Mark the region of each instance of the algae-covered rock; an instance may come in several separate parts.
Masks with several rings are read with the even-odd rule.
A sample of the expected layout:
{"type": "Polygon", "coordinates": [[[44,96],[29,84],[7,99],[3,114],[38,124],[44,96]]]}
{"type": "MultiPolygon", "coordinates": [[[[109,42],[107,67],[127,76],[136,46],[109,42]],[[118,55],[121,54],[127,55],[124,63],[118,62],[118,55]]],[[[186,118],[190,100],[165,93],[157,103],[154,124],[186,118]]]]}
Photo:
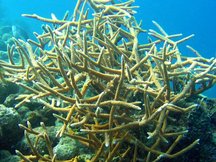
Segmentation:
{"type": "MultiPolygon", "coordinates": [[[[43,127],[39,127],[32,129],[36,132],[39,132],[41,135],[45,133],[46,132],[51,142],[54,154],[56,154],[56,159],[61,160],[68,160],[73,158],[77,156],[79,156],[79,160],[82,161],[86,161],[82,159],[88,158],[91,159],[89,158],[93,155],[92,154],[91,150],[84,145],[83,145],[79,142],[78,141],[66,136],[62,136],[61,138],[56,137],[57,132],[60,130],[61,126],[47,126],[45,131],[43,127]],[[83,155],[81,154],[85,154],[85,156],[81,157],[78,155],[83,155]]],[[[40,138],[38,142],[37,143],[36,148],[41,155],[45,155],[49,154],[48,150],[47,149],[47,144],[43,138],[40,138]]],[[[31,152],[31,147],[30,149],[29,144],[26,139],[27,138],[23,138],[18,147],[16,148],[20,151],[25,154],[30,154],[31,152]]],[[[28,136],[31,142],[34,143],[35,143],[37,136],[37,135],[32,134],[28,134],[28,136]]]]}
{"type": "Polygon", "coordinates": [[[20,157],[16,155],[12,155],[9,151],[5,150],[0,150],[0,162],[20,162],[21,161],[20,157]]]}
{"type": "MultiPolygon", "coordinates": [[[[48,126],[50,127],[46,127],[46,131],[48,133],[49,138],[52,143],[53,148],[58,143],[59,139],[56,136],[58,130],[59,132],[60,127],[52,126],[48,126]]],[[[24,138],[22,139],[17,147],[18,150],[25,154],[27,154],[31,153],[31,148],[30,150],[29,144],[26,139],[26,138],[22,137],[24,138]]],[[[48,154],[47,146],[45,140],[41,138],[40,139],[38,142],[36,147],[39,153],[43,155],[48,154]]],[[[45,131],[41,126],[39,127],[33,129],[33,130],[42,134],[45,132],[45,131]]],[[[29,134],[29,138],[32,143],[34,143],[36,139],[36,135],[32,134],[29,134]]]]}
{"type": "Polygon", "coordinates": [[[0,104],[4,103],[4,102],[8,95],[9,96],[11,94],[13,94],[18,93],[19,89],[19,87],[15,84],[11,82],[0,82],[0,104]]]}
{"type": "Polygon", "coordinates": [[[31,103],[26,103],[26,104],[18,108],[18,110],[17,110],[22,117],[22,122],[20,122],[24,124],[28,121],[30,122],[33,128],[39,127],[41,122],[45,123],[46,126],[53,126],[55,123],[56,118],[53,116],[53,112],[52,110],[47,108],[43,108],[43,105],[40,104],[36,102],[29,102],[31,103]]]}
{"type": "Polygon", "coordinates": [[[4,103],[3,104],[8,107],[15,107],[15,105],[20,101],[16,100],[16,96],[17,98],[19,94],[17,93],[15,94],[9,94],[4,101],[4,103]]]}
{"type": "Polygon", "coordinates": [[[16,155],[12,155],[6,158],[1,160],[1,162],[20,162],[21,160],[22,159],[18,156],[16,155]]]}
{"type": "Polygon", "coordinates": [[[8,150],[0,150],[0,161],[5,158],[9,157],[11,154],[8,150]]]}
{"type": "Polygon", "coordinates": [[[197,104],[197,107],[194,109],[188,114],[187,114],[180,116],[179,124],[184,125],[188,131],[184,136],[180,142],[176,147],[177,148],[182,148],[186,145],[198,139],[199,139],[199,145],[198,145],[186,153],[175,159],[170,159],[169,161],[165,160],[160,162],[186,162],[188,161],[193,162],[212,162],[216,161],[216,133],[215,135],[216,125],[215,118],[216,114],[215,110],[216,100],[212,99],[204,98],[201,96],[195,96],[181,102],[181,105],[187,107],[184,105],[193,104],[197,104]]]}
{"type": "Polygon", "coordinates": [[[11,149],[12,145],[16,144],[20,139],[20,137],[22,136],[22,132],[18,126],[19,122],[20,124],[21,118],[20,116],[14,108],[5,107],[4,105],[0,105],[0,148],[2,148],[7,149],[5,148],[11,149]]]}
{"type": "Polygon", "coordinates": [[[59,142],[53,149],[54,153],[56,154],[56,158],[59,160],[68,160],[75,157],[79,155],[81,155],[88,152],[91,152],[87,150],[87,147],[86,147],[76,140],[73,139],[69,137],[62,137],[59,142]]]}
{"type": "Polygon", "coordinates": [[[59,142],[54,148],[53,150],[56,155],[57,155],[57,159],[62,160],[68,160],[78,155],[79,151],[79,147],[78,146],[77,141],[74,140],[68,137],[62,137],[59,142]]]}

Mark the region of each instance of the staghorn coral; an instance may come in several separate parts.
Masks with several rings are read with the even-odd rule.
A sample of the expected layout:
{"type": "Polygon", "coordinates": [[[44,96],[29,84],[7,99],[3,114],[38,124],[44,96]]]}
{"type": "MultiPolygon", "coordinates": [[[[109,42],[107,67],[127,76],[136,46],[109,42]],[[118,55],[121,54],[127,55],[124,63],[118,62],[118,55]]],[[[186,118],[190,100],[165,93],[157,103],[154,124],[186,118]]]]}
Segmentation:
{"type": "MultiPolygon", "coordinates": [[[[133,16],[136,6],[132,6],[132,0],[120,3],[106,1],[78,0],[72,18],[67,12],[62,20],[57,19],[53,13],[51,19],[44,18],[34,14],[32,15],[24,14],[23,16],[37,19],[53,25],[43,26],[43,34],[34,33],[38,41],[29,40],[25,42],[21,40],[14,39],[15,45],[8,48],[9,63],[1,60],[0,65],[3,70],[5,79],[12,81],[28,91],[17,98],[20,102],[15,106],[18,107],[32,100],[36,100],[41,103],[47,108],[57,112],[54,116],[64,124],[57,133],[57,137],[67,136],[78,141],[96,153],[89,161],[120,161],[125,160],[158,161],[162,158],[175,158],[199,144],[199,139],[193,141],[182,149],[172,152],[187,131],[182,127],[171,129],[175,124],[175,113],[186,113],[193,109],[196,109],[197,105],[191,105],[187,107],[181,107],[176,103],[193,95],[199,94],[214,85],[216,80],[215,71],[216,58],[204,59],[194,48],[187,46],[198,56],[194,57],[183,57],[177,45],[194,36],[192,35],[181,39],[181,34],[168,35],[159,24],[153,21],[159,32],[153,30],[145,31],[133,16]],[[139,39],[139,35],[144,32],[149,36],[148,43],[142,44],[139,39]],[[20,61],[16,63],[13,59],[13,52],[19,52],[20,61]],[[93,17],[89,17],[89,12],[93,12],[93,17]],[[86,9],[89,4],[92,10],[86,9]]],[[[59,161],[53,151],[53,147],[47,131],[45,125],[41,122],[44,132],[35,131],[28,121],[27,126],[20,125],[25,131],[25,135],[32,151],[31,155],[25,155],[17,150],[17,154],[22,157],[24,161],[59,161]],[[38,153],[37,144],[40,139],[45,140],[47,146],[48,154],[38,153]],[[35,142],[30,140],[29,133],[37,137],[35,142]]],[[[78,161],[78,156],[67,161],[78,161]]]]}

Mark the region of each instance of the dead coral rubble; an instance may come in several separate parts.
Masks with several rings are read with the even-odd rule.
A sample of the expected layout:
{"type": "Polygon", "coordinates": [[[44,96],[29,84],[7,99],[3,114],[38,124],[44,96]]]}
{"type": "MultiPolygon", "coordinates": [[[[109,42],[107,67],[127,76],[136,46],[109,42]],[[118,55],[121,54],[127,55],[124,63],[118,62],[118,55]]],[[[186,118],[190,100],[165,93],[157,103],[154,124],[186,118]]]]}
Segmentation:
{"type": "MultiPolygon", "coordinates": [[[[132,160],[157,161],[163,158],[175,158],[199,144],[199,139],[193,141],[182,149],[174,153],[173,150],[187,131],[180,127],[177,131],[170,131],[170,121],[175,122],[175,117],[172,112],[179,113],[186,113],[198,106],[180,107],[175,103],[183,99],[200,93],[213,86],[216,80],[216,58],[207,59],[203,57],[191,47],[188,48],[198,56],[194,57],[184,57],[177,46],[194,35],[182,38],[180,34],[168,35],[157,23],[153,22],[159,31],[151,30],[145,31],[133,16],[136,6],[132,6],[133,0],[120,3],[109,2],[105,3],[91,0],[78,0],[72,18],[67,12],[62,21],[53,14],[51,19],[44,18],[34,14],[32,15],[24,14],[24,16],[40,20],[52,25],[43,26],[43,34],[34,33],[38,41],[29,40],[25,42],[21,40],[14,40],[15,45],[8,49],[9,63],[0,60],[0,65],[4,72],[4,77],[16,83],[27,90],[27,94],[22,94],[16,99],[21,101],[15,106],[18,107],[32,100],[36,100],[48,108],[59,113],[53,115],[64,124],[56,135],[60,138],[65,135],[77,140],[87,147],[95,151],[95,156],[88,160],[93,161],[132,160]],[[148,43],[142,44],[139,39],[139,34],[144,32],[149,35],[148,43]],[[13,60],[13,52],[18,52],[20,57],[19,64],[13,60]],[[141,135],[136,130],[147,131],[141,135]],[[88,15],[93,12],[93,17],[88,15]]],[[[32,151],[32,155],[25,155],[17,151],[24,161],[30,161],[36,159],[42,161],[59,161],[53,152],[52,143],[46,130],[42,133],[34,131],[29,122],[27,126],[20,125],[24,130],[32,151]],[[48,155],[43,155],[37,151],[37,141],[33,142],[28,139],[30,133],[47,142],[48,155]]],[[[78,157],[75,157],[69,161],[76,161],[78,157]]]]}

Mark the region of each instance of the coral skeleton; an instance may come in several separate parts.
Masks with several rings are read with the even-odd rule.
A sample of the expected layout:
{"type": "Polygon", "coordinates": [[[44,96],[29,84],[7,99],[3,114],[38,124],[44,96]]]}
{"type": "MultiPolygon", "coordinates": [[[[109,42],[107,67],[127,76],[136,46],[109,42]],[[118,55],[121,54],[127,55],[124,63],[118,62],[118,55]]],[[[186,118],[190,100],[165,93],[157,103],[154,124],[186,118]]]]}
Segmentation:
{"type": "MultiPolygon", "coordinates": [[[[196,103],[184,108],[177,103],[191,96],[199,94],[215,85],[216,79],[216,58],[206,59],[188,45],[188,51],[194,52],[194,57],[183,56],[178,46],[195,35],[190,35],[182,39],[182,34],[169,35],[157,22],[153,21],[156,30],[142,30],[142,23],[137,21],[134,16],[137,6],[133,6],[133,0],[122,2],[91,0],[78,0],[72,16],[67,12],[61,21],[53,13],[50,19],[33,14],[23,14],[23,16],[39,20],[46,23],[41,34],[34,33],[38,41],[30,40],[24,41],[20,39],[14,39],[14,45],[8,48],[8,61],[0,60],[0,67],[5,72],[0,75],[6,80],[14,82],[26,90],[16,98],[19,102],[16,106],[18,108],[24,104],[33,100],[42,103],[45,109],[50,109],[55,112],[54,116],[63,123],[61,129],[57,132],[57,137],[67,136],[78,141],[93,151],[94,155],[86,161],[123,161],[127,159],[134,161],[158,161],[162,158],[175,158],[193,148],[199,143],[199,139],[193,141],[179,150],[174,149],[188,131],[182,127],[177,130],[170,129],[175,121],[175,114],[187,113],[196,108],[196,103]],[[143,43],[139,35],[147,35],[147,41],[143,43]],[[19,61],[14,61],[13,57],[14,53],[19,53],[19,61]]],[[[53,147],[46,129],[45,125],[41,122],[44,132],[38,132],[34,130],[28,121],[27,126],[20,124],[21,128],[25,130],[25,136],[30,146],[32,153],[26,156],[20,151],[15,151],[25,162],[34,161],[79,161],[79,155],[69,160],[59,160],[53,151],[53,147]],[[45,140],[48,150],[47,154],[38,153],[37,144],[39,139],[45,140]],[[32,141],[28,138],[30,134],[36,135],[38,141],[32,141]]]]}

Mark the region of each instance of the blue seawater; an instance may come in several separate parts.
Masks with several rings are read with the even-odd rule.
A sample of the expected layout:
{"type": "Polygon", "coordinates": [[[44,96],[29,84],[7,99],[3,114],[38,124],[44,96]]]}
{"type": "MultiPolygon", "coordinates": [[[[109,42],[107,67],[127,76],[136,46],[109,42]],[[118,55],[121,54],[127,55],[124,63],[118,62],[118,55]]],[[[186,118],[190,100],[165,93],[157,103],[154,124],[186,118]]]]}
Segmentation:
{"type": "MultiPolygon", "coordinates": [[[[191,34],[195,34],[195,37],[184,43],[182,46],[189,45],[196,49],[205,57],[209,58],[216,57],[216,0],[149,0],[135,0],[135,5],[141,6],[137,10],[136,18],[143,21],[143,28],[146,29],[154,28],[152,21],[153,20],[157,21],[167,32],[169,34],[182,33],[185,37],[191,34]]],[[[34,13],[44,17],[51,17],[51,13],[55,13],[57,18],[62,18],[66,10],[73,12],[72,11],[75,5],[76,0],[45,0],[41,1],[35,0],[0,0],[0,26],[3,22],[12,25],[17,24],[25,29],[28,33],[32,33],[34,31],[41,33],[41,24],[39,21],[22,17],[21,18],[21,14],[26,13],[32,14],[34,13]]],[[[211,98],[216,98],[216,86],[215,86],[203,94],[211,98]]],[[[194,54],[185,48],[183,48],[182,51],[184,55],[193,56],[194,54]]]]}

